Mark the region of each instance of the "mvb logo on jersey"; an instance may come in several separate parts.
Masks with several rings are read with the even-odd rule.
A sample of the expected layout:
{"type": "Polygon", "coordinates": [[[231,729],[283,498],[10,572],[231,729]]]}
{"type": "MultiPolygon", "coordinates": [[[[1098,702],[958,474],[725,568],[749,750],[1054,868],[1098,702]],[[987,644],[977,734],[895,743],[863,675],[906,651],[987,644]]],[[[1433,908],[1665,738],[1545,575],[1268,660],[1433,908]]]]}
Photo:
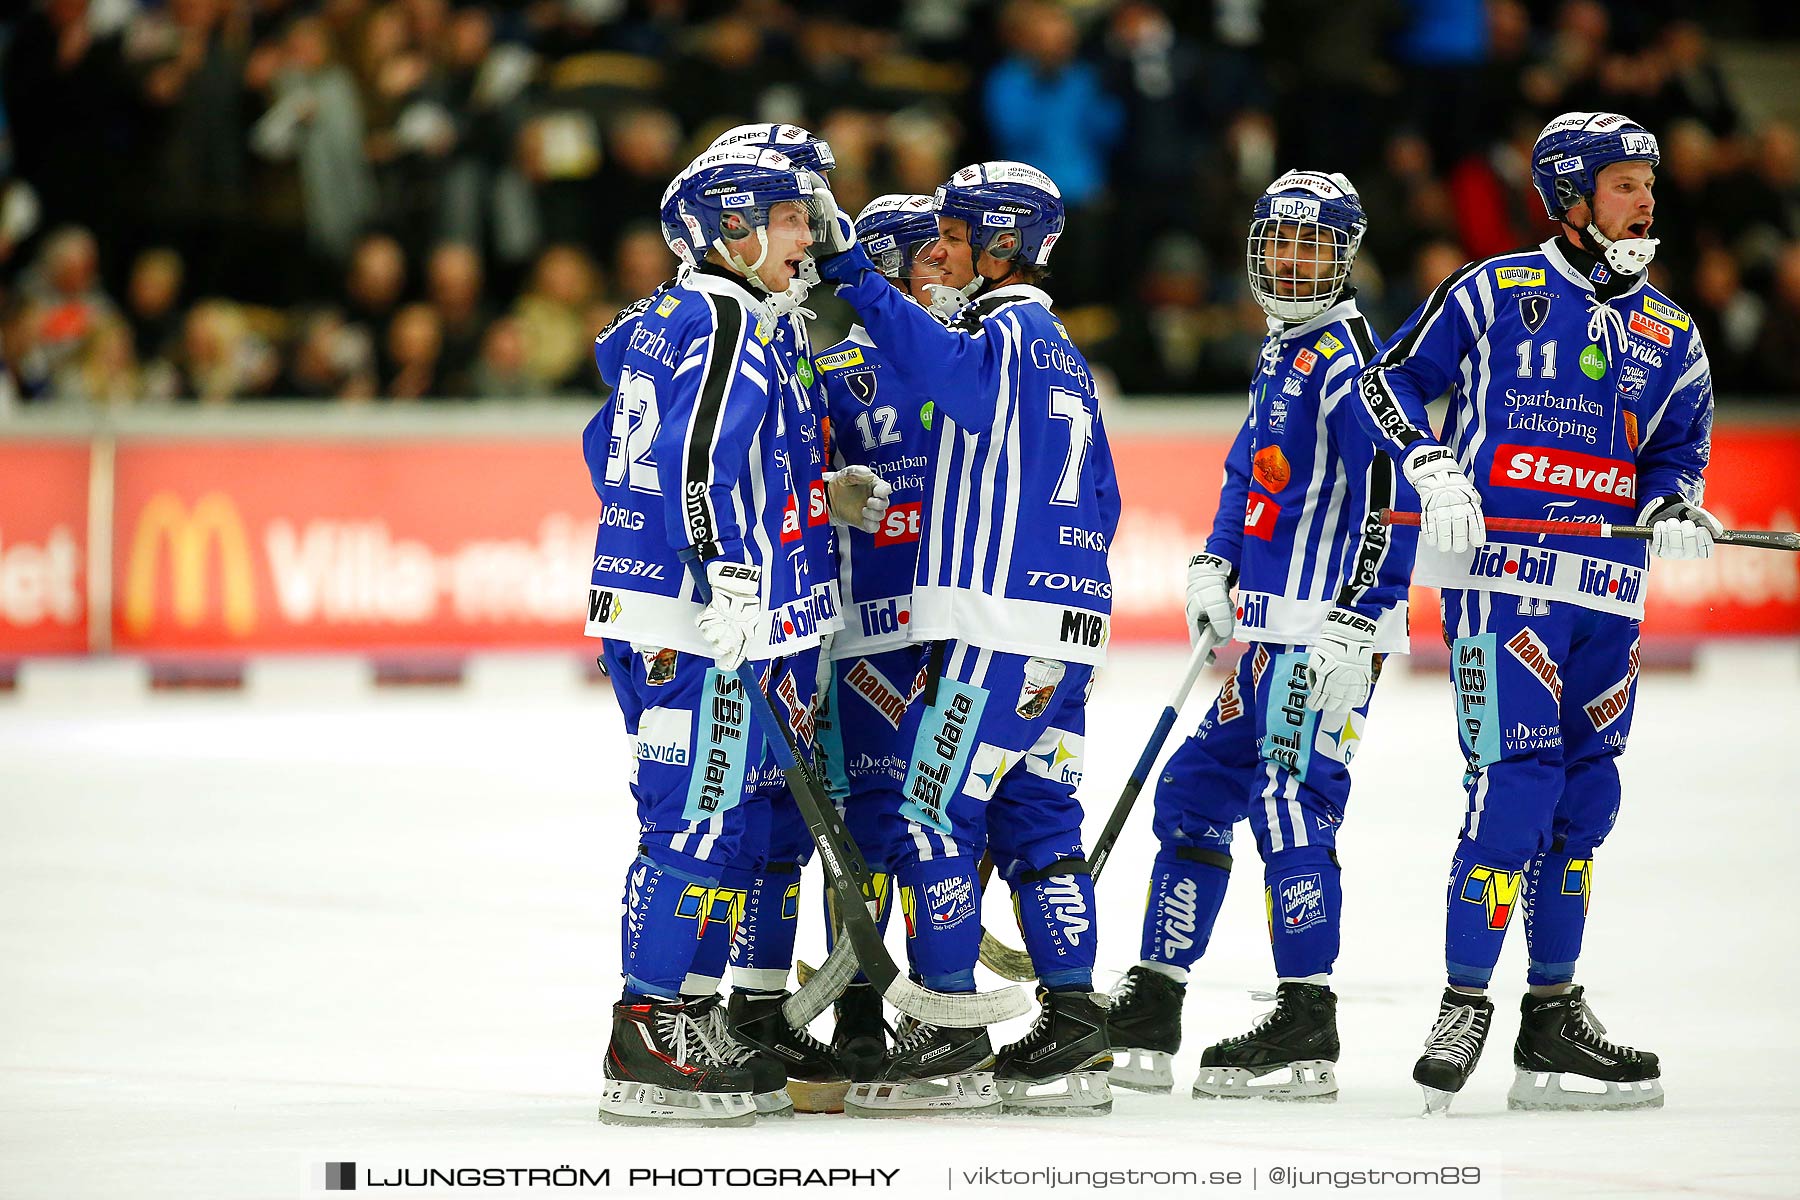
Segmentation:
{"type": "Polygon", "coordinates": [[[617,594],[613,590],[590,587],[587,619],[590,624],[603,624],[617,621],[622,613],[622,604],[617,594]]]}
{"type": "Polygon", "coordinates": [[[891,506],[884,515],[881,525],[873,536],[874,545],[881,547],[918,542],[920,537],[922,502],[910,502],[891,506]]]}
{"type": "Polygon", "coordinates": [[[945,834],[951,833],[948,802],[950,791],[969,765],[973,739],[988,697],[986,690],[951,679],[939,679],[936,704],[924,714],[915,743],[907,779],[902,787],[903,800],[900,815],[945,834]]]}
{"type": "Polygon", "coordinates": [[[910,608],[902,606],[898,598],[865,602],[858,606],[859,626],[864,637],[870,638],[902,633],[910,622],[910,608]]]}
{"type": "Polygon", "coordinates": [[[1506,641],[1505,647],[1551,694],[1560,703],[1563,687],[1557,663],[1552,657],[1547,646],[1533,629],[1522,628],[1506,641]]]}
{"type": "Polygon", "coordinates": [[[1184,876],[1176,879],[1172,886],[1168,886],[1169,872],[1164,872],[1157,881],[1164,885],[1153,908],[1158,914],[1158,928],[1161,934],[1161,954],[1166,958],[1173,958],[1177,953],[1194,947],[1194,936],[1197,931],[1198,903],[1197,886],[1192,879],[1184,876]]]}
{"type": "Polygon", "coordinates": [[[1627,671],[1623,678],[1583,705],[1584,712],[1597,732],[1605,730],[1619,719],[1629,709],[1634,682],[1639,670],[1640,661],[1638,644],[1634,642],[1629,653],[1627,671]]]}
{"type": "Polygon", "coordinates": [[[1491,485],[1554,493],[1632,507],[1636,498],[1636,463],[1579,453],[1554,447],[1532,447],[1507,444],[1497,447],[1493,458],[1488,481],[1491,485]]]}
{"type": "Polygon", "coordinates": [[[1520,896],[1524,872],[1508,872],[1477,864],[1470,868],[1460,890],[1460,897],[1463,901],[1485,906],[1488,928],[1502,931],[1507,927],[1520,896]]]}
{"type": "Polygon", "coordinates": [[[927,882],[923,886],[926,895],[928,919],[933,927],[945,930],[955,928],[976,913],[976,881],[965,875],[958,875],[927,882]]]}
{"type": "Polygon", "coordinates": [[[699,723],[701,738],[683,812],[684,820],[701,822],[736,807],[742,801],[747,760],[748,711],[737,676],[709,667],[702,688],[702,707],[699,723]]]}
{"type": "Polygon", "coordinates": [[[1065,608],[1062,613],[1059,640],[1065,643],[1090,647],[1099,647],[1106,645],[1109,635],[1109,620],[1105,614],[1065,608]]]}
{"type": "Polygon", "coordinates": [[[1470,578],[1509,579],[1520,583],[1550,586],[1554,583],[1558,562],[1557,552],[1548,549],[1538,550],[1495,542],[1490,542],[1476,549],[1468,570],[1470,578]]]}
{"type": "Polygon", "coordinates": [[[1265,541],[1272,540],[1282,509],[1274,500],[1253,491],[1247,495],[1244,528],[1246,533],[1265,541]]]}
{"type": "Polygon", "coordinates": [[[1321,872],[1314,872],[1281,880],[1277,885],[1280,903],[1281,929],[1288,933],[1298,933],[1326,921],[1327,916],[1321,872]]]}
{"type": "Polygon", "coordinates": [[[1581,592],[1598,598],[1615,600],[1621,603],[1632,604],[1637,602],[1641,593],[1644,573],[1641,569],[1607,561],[1583,558],[1577,586],[1581,592]]]}

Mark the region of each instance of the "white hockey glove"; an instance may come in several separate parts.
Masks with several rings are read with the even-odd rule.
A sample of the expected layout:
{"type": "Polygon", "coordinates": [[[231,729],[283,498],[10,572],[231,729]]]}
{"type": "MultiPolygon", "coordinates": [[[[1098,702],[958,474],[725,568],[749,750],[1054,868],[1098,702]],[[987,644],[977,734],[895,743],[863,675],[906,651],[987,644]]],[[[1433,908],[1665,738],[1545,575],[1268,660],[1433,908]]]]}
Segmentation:
{"type": "Polygon", "coordinates": [[[1450,450],[1432,443],[1423,443],[1406,456],[1402,472],[1421,497],[1421,537],[1440,552],[1459,553],[1484,544],[1487,535],[1479,495],[1450,450]]]}
{"type": "Polygon", "coordinates": [[[1340,712],[1358,708],[1368,700],[1372,684],[1373,666],[1373,642],[1377,628],[1376,621],[1345,608],[1334,608],[1327,613],[1324,628],[1310,651],[1307,666],[1309,682],[1308,707],[1315,711],[1340,712]]]}
{"type": "Polygon", "coordinates": [[[1231,563],[1219,556],[1203,552],[1193,556],[1188,567],[1185,607],[1188,620],[1190,644],[1197,644],[1200,635],[1211,627],[1220,646],[1231,640],[1235,627],[1235,609],[1230,592],[1231,563]]]}
{"type": "Polygon", "coordinates": [[[826,472],[824,477],[831,519],[841,525],[852,526],[870,534],[877,533],[890,502],[891,486],[870,468],[861,464],[852,464],[837,472],[826,472]]]}
{"type": "Polygon", "coordinates": [[[733,671],[744,662],[746,647],[755,638],[760,615],[761,568],[754,565],[714,559],[705,567],[712,597],[696,619],[699,631],[712,648],[714,660],[720,670],[733,671]]]}
{"type": "Polygon", "coordinates": [[[1705,509],[1678,496],[1669,496],[1652,501],[1639,513],[1638,524],[1652,526],[1651,552],[1657,557],[1668,559],[1711,558],[1715,537],[1725,531],[1722,523],[1705,509]]]}

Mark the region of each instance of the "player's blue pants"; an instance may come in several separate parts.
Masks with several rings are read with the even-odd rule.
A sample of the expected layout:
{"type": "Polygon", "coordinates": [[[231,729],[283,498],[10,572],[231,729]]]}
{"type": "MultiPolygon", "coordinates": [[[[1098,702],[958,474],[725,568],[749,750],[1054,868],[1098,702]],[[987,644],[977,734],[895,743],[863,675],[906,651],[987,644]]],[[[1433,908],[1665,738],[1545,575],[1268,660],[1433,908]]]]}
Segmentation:
{"type": "MultiPolygon", "coordinates": [[[[631,786],[640,825],[638,857],[627,872],[622,944],[623,969],[629,991],[666,997],[715,989],[729,952],[735,965],[785,979],[797,926],[799,867],[813,848],[778,765],[738,687],[735,673],[718,672],[709,658],[675,651],[635,650],[627,642],[604,641],[604,658],[634,751],[631,786]]],[[[758,665],[770,698],[806,753],[815,741],[811,711],[817,664],[817,650],[758,665]]]]}
{"type": "Polygon", "coordinates": [[[882,813],[915,966],[928,986],[941,990],[972,990],[981,929],[976,864],[987,847],[1001,875],[1012,887],[1024,941],[1045,985],[1054,988],[1090,986],[1096,934],[1092,887],[1080,840],[1081,810],[1074,793],[1080,778],[1090,666],[993,651],[953,640],[944,644],[934,704],[914,704],[902,728],[910,762],[898,806],[882,813]]]}
{"type": "Polygon", "coordinates": [[[1340,944],[1341,890],[1335,842],[1350,790],[1349,764],[1364,732],[1368,703],[1346,715],[1313,713],[1305,708],[1307,648],[1303,646],[1256,642],[1245,653],[1195,733],[1168,760],[1155,792],[1153,829],[1161,845],[1153,869],[1141,944],[1141,958],[1187,969],[1204,954],[1229,879],[1233,825],[1248,817],[1264,862],[1265,898],[1276,970],[1280,978],[1303,978],[1330,972],[1340,944]]]}
{"type": "Polygon", "coordinates": [[[1639,621],[1574,605],[1471,590],[1448,590],[1443,595],[1444,627],[1451,644],[1458,730],[1469,765],[1464,780],[1469,802],[1447,894],[1446,960],[1449,980],[1460,987],[1487,986],[1514,910],[1524,905],[1532,985],[1568,982],[1579,954],[1591,890],[1593,854],[1614,826],[1621,798],[1616,758],[1623,751],[1632,719],[1638,663],[1639,621]]]}
{"type": "MultiPolygon", "coordinates": [[[[888,651],[834,661],[818,713],[818,761],[827,780],[832,799],[870,869],[878,910],[877,923],[885,931],[890,911],[891,854],[885,840],[895,832],[880,814],[897,811],[902,801],[901,789],[909,766],[911,742],[903,733],[908,709],[917,703],[925,683],[926,647],[914,643],[888,651]]],[[[825,888],[827,944],[833,944],[836,922],[832,912],[834,892],[825,888]]]]}

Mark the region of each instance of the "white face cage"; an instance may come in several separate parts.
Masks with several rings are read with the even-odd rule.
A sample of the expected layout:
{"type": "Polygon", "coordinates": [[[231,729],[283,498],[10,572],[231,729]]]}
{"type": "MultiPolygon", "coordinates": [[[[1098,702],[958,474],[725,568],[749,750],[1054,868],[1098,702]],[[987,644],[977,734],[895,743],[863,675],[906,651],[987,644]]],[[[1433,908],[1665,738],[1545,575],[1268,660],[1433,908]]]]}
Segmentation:
{"type": "Polygon", "coordinates": [[[1257,303],[1270,316],[1285,322],[1300,322],[1316,316],[1331,306],[1346,285],[1361,241],[1361,233],[1352,235],[1318,222],[1269,217],[1252,221],[1247,244],[1246,266],[1250,286],[1257,303]]]}

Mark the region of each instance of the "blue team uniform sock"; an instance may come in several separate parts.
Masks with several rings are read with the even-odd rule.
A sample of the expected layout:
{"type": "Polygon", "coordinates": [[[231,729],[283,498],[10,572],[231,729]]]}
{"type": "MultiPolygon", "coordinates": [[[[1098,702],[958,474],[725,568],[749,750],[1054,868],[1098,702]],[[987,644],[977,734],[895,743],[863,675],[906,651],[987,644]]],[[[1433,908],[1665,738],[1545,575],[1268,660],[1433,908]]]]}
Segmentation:
{"type": "Polygon", "coordinates": [[[1470,841],[1461,841],[1453,865],[1447,899],[1446,940],[1446,966],[1449,983],[1454,987],[1482,990],[1486,988],[1500,954],[1507,928],[1524,895],[1524,864],[1516,865],[1470,841]]]}
{"type": "Polygon", "coordinates": [[[1024,941],[1041,983],[1049,990],[1091,990],[1098,932],[1091,875],[1085,859],[1064,859],[1040,870],[1023,873],[1013,881],[1016,911],[1024,941]]]}
{"type": "Polygon", "coordinates": [[[743,917],[731,946],[731,961],[734,986],[739,990],[762,992],[783,992],[792,965],[798,925],[800,884],[797,863],[771,863],[757,871],[748,886],[743,917]]]}
{"type": "Polygon", "coordinates": [[[625,908],[621,932],[622,971],[627,992],[670,1001],[680,996],[707,935],[713,933],[728,940],[734,917],[734,897],[742,895],[720,886],[719,880],[706,878],[677,867],[660,866],[642,855],[628,867],[625,882],[625,908]]]}
{"type": "Polygon", "coordinates": [[[1153,865],[1140,946],[1140,960],[1187,970],[1203,956],[1229,883],[1232,860],[1229,853],[1210,849],[1165,846],[1157,855],[1153,865]]]}
{"type": "Polygon", "coordinates": [[[745,899],[754,876],[748,870],[728,868],[722,871],[713,907],[715,911],[729,911],[733,917],[728,920],[708,919],[699,935],[699,945],[682,988],[683,996],[705,997],[718,991],[737,932],[739,921],[746,905],[745,899]]]}
{"type": "Polygon", "coordinates": [[[1334,851],[1324,847],[1306,847],[1273,853],[1265,865],[1266,903],[1276,975],[1283,980],[1328,975],[1339,952],[1342,899],[1340,872],[1334,851]]]}
{"type": "Polygon", "coordinates": [[[1529,955],[1528,984],[1533,987],[1547,987],[1571,982],[1582,944],[1592,887],[1592,859],[1584,855],[1575,856],[1558,849],[1545,852],[1534,858],[1527,871],[1526,932],[1529,955]]]}
{"type": "Polygon", "coordinates": [[[905,864],[894,874],[901,890],[901,903],[908,934],[911,963],[926,987],[942,992],[969,992],[975,990],[974,967],[979,951],[981,929],[975,861],[966,855],[905,864]]]}

